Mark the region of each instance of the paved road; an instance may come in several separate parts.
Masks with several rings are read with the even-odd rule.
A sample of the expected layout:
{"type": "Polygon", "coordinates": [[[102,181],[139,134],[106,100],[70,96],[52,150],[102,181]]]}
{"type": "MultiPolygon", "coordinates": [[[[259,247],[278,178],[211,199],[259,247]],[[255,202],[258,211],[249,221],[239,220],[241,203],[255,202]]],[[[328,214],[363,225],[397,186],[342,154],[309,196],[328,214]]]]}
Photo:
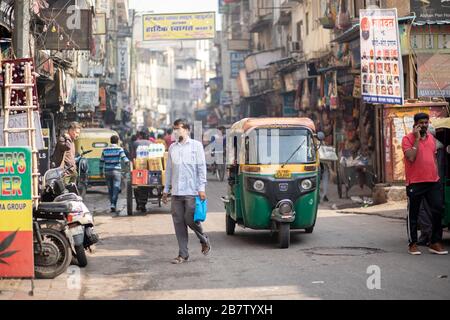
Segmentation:
{"type": "MultiPolygon", "coordinates": [[[[177,245],[168,208],[159,209],[156,205],[145,215],[113,218],[106,212],[107,202],[105,193],[90,193],[88,205],[96,211],[96,221],[102,240],[93,254],[89,256],[89,266],[82,271],[80,287],[70,290],[61,290],[68,282],[67,276],[62,276],[54,281],[38,281],[35,298],[80,299],[290,299],[450,299],[450,256],[434,256],[426,252],[421,256],[411,256],[407,254],[405,224],[402,220],[364,215],[342,214],[322,208],[314,233],[309,235],[302,232],[293,232],[290,249],[284,250],[276,249],[276,237],[271,237],[269,232],[246,230],[238,227],[234,236],[227,236],[224,231],[225,223],[223,206],[218,199],[226,192],[226,184],[212,181],[208,187],[210,212],[205,227],[211,239],[213,247],[211,255],[207,257],[201,255],[200,246],[194,234],[190,235],[190,250],[191,262],[181,265],[171,265],[169,261],[177,255],[177,245]],[[367,286],[369,266],[377,266],[381,272],[381,289],[369,290],[367,286]]],[[[9,291],[4,289],[3,298],[24,298],[27,285],[22,283],[9,291]]],[[[450,248],[450,235],[445,232],[445,244],[450,248]]],[[[125,207],[123,198],[120,206],[125,207]]]]}

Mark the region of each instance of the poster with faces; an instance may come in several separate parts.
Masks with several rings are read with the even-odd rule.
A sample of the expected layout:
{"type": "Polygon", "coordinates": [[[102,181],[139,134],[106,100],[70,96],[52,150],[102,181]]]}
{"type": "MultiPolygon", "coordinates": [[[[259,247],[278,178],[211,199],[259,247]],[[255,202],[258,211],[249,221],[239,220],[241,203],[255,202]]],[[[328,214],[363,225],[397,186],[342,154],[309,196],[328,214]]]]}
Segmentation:
{"type": "Polygon", "coordinates": [[[403,93],[404,91],[402,58],[400,50],[400,45],[397,13],[397,9],[369,9],[360,11],[361,41],[361,58],[362,96],[364,101],[368,103],[402,105],[404,100],[403,93]]]}

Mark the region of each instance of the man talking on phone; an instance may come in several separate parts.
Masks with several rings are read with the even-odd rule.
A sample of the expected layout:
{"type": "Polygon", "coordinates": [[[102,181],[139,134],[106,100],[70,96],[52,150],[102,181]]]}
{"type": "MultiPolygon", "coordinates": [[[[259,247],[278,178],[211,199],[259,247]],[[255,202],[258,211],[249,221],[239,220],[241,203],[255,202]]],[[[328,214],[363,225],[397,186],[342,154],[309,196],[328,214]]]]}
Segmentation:
{"type": "Polygon", "coordinates": [[[409,242],[409,247],[408,252],[413,255],[420,255],[421,253],[417,246],[418,237],[417,233],[418,219],[421,206],[423,200],[427,200],[432,218],[432,232],[429,250],[432,254],[445,255],[448,253],[441,244],[442,238],[442,221],[443,203],[442,194],[436,155],[437,151],[435,139],[428,131],[429,123],[429,115],[424,113],[419,113],[414,116],[414,128],[412,132],[403,138],[402,146],[405,157],[405,168],[408,202],[408,208],[407,227],[409,242]]]}
{"type": "Polygon", "coordinates": [[[201,251],[204,255],[208,255],[211,249],[209,238],[203,231],[201,223],[194,221],[194,215],[196,203],[195,199],[197,195],[202,200],[206,200],[206,195],[205,191],[207,182],[206,173],[207,175],[205,153],[201,143],[190,138],[190,126],[187,121],[183,119],[179,119],[174,122],[173,132],[175,141],[170,147],[168,153],[168,158],[166,166],[166,183],[162,200],[166,205],[168,201],[168,194],[171,187],[171,206],[172,216],[179,248],[179,255],[171,262],[174,264],[180,264],[188,261],[189,257],[188,248],[188,227],[192,229],[200,241],[201,245],[201,251]]]}

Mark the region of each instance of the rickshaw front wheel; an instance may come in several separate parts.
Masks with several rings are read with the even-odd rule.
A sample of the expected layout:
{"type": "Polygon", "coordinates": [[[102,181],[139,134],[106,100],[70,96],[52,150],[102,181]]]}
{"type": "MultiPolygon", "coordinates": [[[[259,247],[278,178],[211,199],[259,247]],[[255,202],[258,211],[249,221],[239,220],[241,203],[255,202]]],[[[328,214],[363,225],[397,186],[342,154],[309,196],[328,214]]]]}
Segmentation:
{"type": "Polygon", "coordinates": [[[305,233],[310,234],[312,234],[314,230],[314,225],[313,227],[307,228],[305,229],[305,233]]]}
{"type": "Polygon", "coordinates": [[[226,234],[229,235],[234,235],[235,231],[236,222],[232,219],[230,215],[226,214],[226,234]]]}
{"type": "Polygon", "coordinates": [[[281,249],[285,249],[289,247],[290,243],[290,223],[278,223],[278,242],[279,246],[281,249]]]}

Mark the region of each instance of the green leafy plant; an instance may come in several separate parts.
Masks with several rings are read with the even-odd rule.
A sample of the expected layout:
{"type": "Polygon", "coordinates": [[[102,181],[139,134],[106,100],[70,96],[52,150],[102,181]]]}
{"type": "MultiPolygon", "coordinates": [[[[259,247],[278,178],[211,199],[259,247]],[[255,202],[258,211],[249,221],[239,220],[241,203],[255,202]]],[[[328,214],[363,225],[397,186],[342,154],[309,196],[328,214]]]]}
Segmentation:
{"type": "Polygon", "coordinates": [[[4,264],[9,265],[4,259],[9,258],[15,255],[18,251],[5,251],[9,248],[13,242],[17,234],[18,230],[8,236],[1,242],[0,243],[0,264],[4,264]]]}

